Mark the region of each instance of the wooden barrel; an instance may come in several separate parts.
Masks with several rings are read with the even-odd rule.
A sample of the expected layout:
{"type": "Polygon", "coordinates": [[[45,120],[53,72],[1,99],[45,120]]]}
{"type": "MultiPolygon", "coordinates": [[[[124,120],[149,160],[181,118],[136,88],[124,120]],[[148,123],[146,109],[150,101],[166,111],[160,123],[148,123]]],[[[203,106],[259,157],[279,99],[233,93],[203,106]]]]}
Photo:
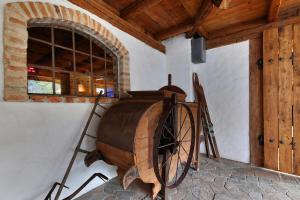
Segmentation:
{"type": "MultiPolygon", "coordinates": [[[[170,96],[170,94],[164,91],[156,92],[141,93],[140,92],[134,93],[134,98],[122,99],[112,106],[107,111],[103,116],[99,125],[97,137],[97,149],[101,154],[105,162],[118,166],[118,174],[125,189],[129,186],[131,182],[138,178],[142,180],[142,182],[154,184],[152,190],[153,199],[161,189],[161,186],[156,178],[153,166],[153,149],[154,135],[163,111],[163,98],[170,96]]],[[[177,166],[176,157],[172,162],[169,177],[170,179],[176,175],[174,173],[177,166]]],[[[186,160],[187,156],[183,150],[181,153],[181,159],[186,160]]],[[[183,130],[189,127],[182,127],[183,130]]],[[[187,145],[186,149],[190,148],[187,145]]]]}
{"type": "Polygon", "coordinates": [[[139,178],[145,183],[151,183],[157,186],[153,188],[154,196],[161,189],[155,176],[152,165],[153,138],[163,107],[163,100],[149,100],[127,99],[120,101],[111,107],[104,115],[100,123],[98,130],[97,149],[101,154],[106,162],[118,166],[118,174],[125,189],[134,179],[139,178]],[[131,173],[129,178],[128,180],[128,173],[131,173]],[[135,173],[134,178],[132,173],[135,173]]]}

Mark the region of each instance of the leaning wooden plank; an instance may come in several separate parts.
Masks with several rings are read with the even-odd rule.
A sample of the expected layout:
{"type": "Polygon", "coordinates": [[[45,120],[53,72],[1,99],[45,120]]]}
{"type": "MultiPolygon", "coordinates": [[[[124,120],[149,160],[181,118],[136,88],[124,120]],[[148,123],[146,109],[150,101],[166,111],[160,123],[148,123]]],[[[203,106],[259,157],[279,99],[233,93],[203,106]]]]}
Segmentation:
{"type": "Polygon", "coordinates": [[[278,120],[279,132],[278,130],[279,138],[279,170],[288,173],[292,173],[292,150],[291,146],[292,138],[292,103],[293,93],[292,88],[293,82],[293,67],[292,62],[293,36],[293,26],[291,25],[279,28],[279,92],[278,97],[279,101],[278,120]]]}
{"type": "Polygon", "coordinates": [[[271,169],[278,170],[278,53],[279,49],[278,38],[278,28],[272,28],[264,31],[263,36],[263,57],[264,62],[263,73],[263,89],[264,93],[263,97],[264,111],[264,163],[265,167],[271,169]]]}
{"type": "Polygon", "coordinates": [[[250,117],[250,161],[252,165],[263,167],[264,159],[264,148],[261,140],[263,136],[263,78],[262,61],[263,53],[262,44],[263,46],[262,38],[262,34],[261,36],[250,40],[250,48],[249,59],[250,63],[249,66],[250,76],[249,80],[250,82],[249,87],[250,95],[249,104],[250,114],[249,119],[250,117]]]}
{"type": "Polygon", "coordinates": [[[300,44],[300,24],[295,24],[294,27],[294,64],[293,62],[294,68],[293,75],[294,91],[293,102],[294,106],[293,113],[293,123],[294,141],[296,145],[294,147],[294,161],[295,171],[294,169],[295,174],[300,175],[300,44]]]}

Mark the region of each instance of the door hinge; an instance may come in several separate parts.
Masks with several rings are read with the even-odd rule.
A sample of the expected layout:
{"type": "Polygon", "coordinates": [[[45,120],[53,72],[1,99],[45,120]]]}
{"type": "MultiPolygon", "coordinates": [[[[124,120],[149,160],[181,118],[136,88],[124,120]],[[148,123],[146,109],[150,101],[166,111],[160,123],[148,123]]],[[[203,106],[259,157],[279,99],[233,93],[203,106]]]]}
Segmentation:
{"type": "Polygon", "coordinates": [[[295,150],[296,144],[295,139],[294,141],[294,137],[292,137],[292,142],[289,144],[292,146],[292,150],[295,150]]]}
{"type": "Polygon", "coordinates": [[[260,145],[264,145],[264,138],[263,134],[260,134],[258,138],[259,144],[260,145]]]}
{"type": "Polygon", "coordinates": [[[292,52],[292,54],[290,58],[292,61],[292,66],[294,66],[294,52],[292,52]]]}
{"type": "Polygon", "coordinates": [[[257,60],[257,63],[258,69],[263,69],[263,59],[261,58],[257,60]]]}

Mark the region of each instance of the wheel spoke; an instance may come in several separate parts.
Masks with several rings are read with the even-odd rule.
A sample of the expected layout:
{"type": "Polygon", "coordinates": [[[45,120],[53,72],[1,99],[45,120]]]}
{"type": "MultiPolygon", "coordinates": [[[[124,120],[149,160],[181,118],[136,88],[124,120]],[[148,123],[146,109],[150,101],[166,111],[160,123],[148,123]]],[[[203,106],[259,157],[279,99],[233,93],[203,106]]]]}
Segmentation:
{"type": "Polygon", "coordinates": [[[181,143],[188,142],[192,141],[190,140],[184,140],[186,141],[181,141],[181,143]]]}
{"type": "Polygon", "coordinates": [[[167,178],[166,179],[166,184],[168,182],[169,178],[169,176],[170,168],[172,164],[172,160],[173,156],[172,155],[170,162],[169,167],[168,165],[168,170],[166,174],[167,178]]]}
{"type": "Polygon", "coordinates": [[[187,155],[188,157],[189,155],[186,150],[181,144],[182,143],[179,144],[187,155]]]}
{"type": "Polygon", "coordinates": [[[179,153],[180,166],[182,165],[182,163],[181,165],[182,161],[179,153]]]}
{"type": "Polygon", "coordinates": [[[180,128],[178,134],[177,133],[177,138],[176,139],[178,139],[178,138],[181,134],[181,131],[183,126],[185,122],[187,117],[187,112],[185,116],[182,124],[180,124],[180,128]]]}
{"type": "Polygon", "coordinates": [[[189,128],[185,133],[183,137],[182,139],[181,137],[181,141],[183,141],[183,140],[191,128],[190,126],[189,128]]]}
{"type": "Polygon", "coordinates": [[[180,148],[179,146],[178,154],[177,163],[176,172],[176,176],[175,180],[177,180],[178,164],[180,157],[180,148]]]}
{"type": "Polygon", "coordinates": [[[166,147],[173,145],[175,145],[175,143],[171,143],[158,147],[158,149],[166,147]]]}
{"type": "Polygon", "coordinates": [[[171,130],[169,130],[169,129],[165,124],[164,127],[172,137],[176,140],[175,136],[172,134],[171,130]]]}
{"type": "Polygon", "coordinates": [[[174,154],[170,154],[170,155],[166,161],[162,164],[159,171],[165,166],[168,161],[173,155],[174,154]]]}

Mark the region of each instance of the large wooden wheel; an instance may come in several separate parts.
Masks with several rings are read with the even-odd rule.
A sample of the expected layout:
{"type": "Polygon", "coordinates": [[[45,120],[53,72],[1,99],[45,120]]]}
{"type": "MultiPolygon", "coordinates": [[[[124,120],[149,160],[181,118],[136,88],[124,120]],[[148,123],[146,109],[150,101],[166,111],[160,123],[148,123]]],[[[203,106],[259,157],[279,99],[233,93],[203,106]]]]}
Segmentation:
{"type": "Polygon", "coordinates": [[[153,150],[153,163],[154,171],[158,180],[163,187],[169,188],[173,188],[177,186],[182,182],[186,175],[189,169],[192,160],[195,143],[195,129],[193,116],[191,111],[189,107],[183,103],[178,103],[173,104],[166,112],[165,111],[162,115],[155,133],[154,139],[153,150]]]}

